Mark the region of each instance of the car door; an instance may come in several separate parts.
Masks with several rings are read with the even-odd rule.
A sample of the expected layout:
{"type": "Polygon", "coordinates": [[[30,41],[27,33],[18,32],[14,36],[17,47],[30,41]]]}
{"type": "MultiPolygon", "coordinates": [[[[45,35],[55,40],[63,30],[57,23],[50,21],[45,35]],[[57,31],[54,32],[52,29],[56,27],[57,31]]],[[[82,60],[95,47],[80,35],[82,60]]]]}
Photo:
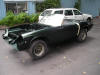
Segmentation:
{"type": "Polygon", "coordinates": [[[83,21],[84,20],[83,17],[82,13],[78,10],[73,10],[74,15],[74,19],[77,21],[83,21]]]}
{"type": "Polygon", "coordinates": [[[64,14],[65,16],[65,18],[63,19],[72,20],[74,19],[74,15],[72,10],[65,10],[64,14]]]}
{"type": "Polygon", "coordinates": [[[51,41],[58,43],[56,42],[60,42],[66,40],[67,40],[75,36],[76,36],[78,28],[79,27],[75,24],[64,24],[64,25],[52,28],[50,31],[51,36],[49,37],[53,40],[51,41]]]}
{"type": "Polygon", "coordinates": [[[52,27],[47,30],[45,35],[48,37],[50,43],[58,43],[62,41],[64,41],[62,40],[66,37],[64,37],[63,28],[60,26],[56,27],[52,27]]]}
{"type": "Polygon", "coordinates": [[[68,39],[73,37],[76,36],[78,30],[78,26],[74,23],[76,22],[70,21],[69,21],[66,19],[64,19],[62,26],[63,37],[65,37],[62,39],[68,39]]]}

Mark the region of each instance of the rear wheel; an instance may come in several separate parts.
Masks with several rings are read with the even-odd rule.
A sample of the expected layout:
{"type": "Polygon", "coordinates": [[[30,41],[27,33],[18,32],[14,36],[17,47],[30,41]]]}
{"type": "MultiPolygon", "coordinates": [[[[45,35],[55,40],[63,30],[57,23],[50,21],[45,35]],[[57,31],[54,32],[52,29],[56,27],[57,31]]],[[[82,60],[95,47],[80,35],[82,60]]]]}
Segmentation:
{"type": "Polygon", "coordinates": [[[32,45],[29,51],[30,51],[31,54],[35,60],[38,59],[39,59],[46,55],[48,51],[48,48],[46,43],[44,42],[46,41],[40,40],[35,40],[32,45]]]}
{"type": "Polygon", "coordinates": [[[91,25],[92,23],[92,21],[89,17],[87,20],[88,25],[91,25]]]}
{"type": "Polygon", "coordinates": [[[77,41],[79,42],[82,42],[86,40],[87,36],[87,29],[83,29],[83,31],[82,29],[77,37],[77,41]]]}

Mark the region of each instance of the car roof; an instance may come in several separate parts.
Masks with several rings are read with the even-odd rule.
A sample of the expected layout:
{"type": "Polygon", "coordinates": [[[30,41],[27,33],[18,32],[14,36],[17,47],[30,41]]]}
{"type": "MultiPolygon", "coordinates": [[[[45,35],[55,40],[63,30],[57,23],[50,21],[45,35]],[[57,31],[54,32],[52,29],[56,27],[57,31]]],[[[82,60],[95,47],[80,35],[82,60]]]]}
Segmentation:
{"type": "Polygon", "coordinates": [[[52,8],[48,9],[45,10],[52,10],[54,11],[59,10],[78,10],[75,8],[52,8]]]}

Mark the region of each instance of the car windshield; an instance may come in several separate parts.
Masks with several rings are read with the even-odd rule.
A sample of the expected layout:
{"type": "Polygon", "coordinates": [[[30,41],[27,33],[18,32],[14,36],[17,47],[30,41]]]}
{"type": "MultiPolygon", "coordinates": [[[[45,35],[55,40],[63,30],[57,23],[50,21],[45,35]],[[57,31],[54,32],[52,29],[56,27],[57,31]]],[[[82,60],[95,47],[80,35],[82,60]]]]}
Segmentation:
{"type": "Polygon", "coordinates": [[[42,16],[50,16],[52,12],[52,10],[48,10],[44,11],[41,15],[42,16]]]}
{"type": "Polygon", "coordinates": [[[54,15],[42,17],[44,18],[37,23],[47,25],[54,27],[60,26],[63,25],[69,25],[74,23],[75,25],[76,21],[75,22],[72,18],[72,20],[70,19],[66,19],[64,18],[65,16],[61,14],[54,14],[54,15]]]}

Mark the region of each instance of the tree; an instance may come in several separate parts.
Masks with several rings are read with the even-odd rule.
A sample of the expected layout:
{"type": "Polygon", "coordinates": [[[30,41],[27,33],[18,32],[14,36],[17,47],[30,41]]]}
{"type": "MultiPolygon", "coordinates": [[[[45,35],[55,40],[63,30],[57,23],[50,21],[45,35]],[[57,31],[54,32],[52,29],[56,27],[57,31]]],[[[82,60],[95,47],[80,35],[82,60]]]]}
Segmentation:
{"type": "Polygon", "coordinates": [[[60,0],[46,0],[42,3],[36,3],[36,8],[37,12],[41,12],[46,9],[51,8],[57,8],[61,7],[60,0]]]}
{"type": "Polygon", "coordinates": [[[75,2],[74,8],[76,8],[80,10],[81,8],[81,0],[77,0],[79,1],[75,2]]]}

